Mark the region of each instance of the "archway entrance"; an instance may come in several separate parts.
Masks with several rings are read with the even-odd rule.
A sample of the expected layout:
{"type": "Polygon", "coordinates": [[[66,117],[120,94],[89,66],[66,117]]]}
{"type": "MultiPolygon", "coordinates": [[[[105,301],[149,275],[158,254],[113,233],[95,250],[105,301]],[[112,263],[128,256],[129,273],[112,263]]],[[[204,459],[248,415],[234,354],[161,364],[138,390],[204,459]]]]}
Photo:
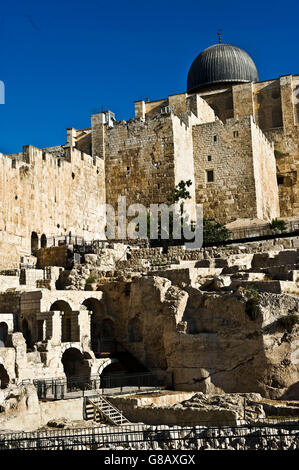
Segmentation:
{"type": "Polygon", "coordinates": [[[39,241],[38,236],[36,232],[32,232],[31,237],[31,253],[32,255],[36,255],[37,249],[38,251],[38,247],[39,241]]]}
{"type": "Polygon", "coordinates": [[[62,300],[57,300],[50,306],[50,311],[57,311],[64,312],[64,315],[62,316],[61,327],[62,328],[61,335],[61,342],[74,342],[79,341],[79,328],[78,319],[77,315],[74,315],[70,306],[66,301],[62,300]]]}
{"type": "Polygon", "coordinates": [[[8,326],[5,322],[1,322],[0,325],[0,348],[3,347],[5,347],[8,334],[8,326]]]}
{"type": "Polygon", "coordinates": [[[9,383],[9,377],[6,370],[2,364],[0,364],[0,389],[6,389],[9,383]]]}
{"type": "Polygon", "coordinates": [[[78,349],[74,348],[69,348],[63,353],[61,361],[63,365],[65,376],[66,374],[68,385],[69,387],[78,386],[81,388],[84,384],[90,380],[90,366],[87,359],[85,359],[82,353],[78,349]]]}

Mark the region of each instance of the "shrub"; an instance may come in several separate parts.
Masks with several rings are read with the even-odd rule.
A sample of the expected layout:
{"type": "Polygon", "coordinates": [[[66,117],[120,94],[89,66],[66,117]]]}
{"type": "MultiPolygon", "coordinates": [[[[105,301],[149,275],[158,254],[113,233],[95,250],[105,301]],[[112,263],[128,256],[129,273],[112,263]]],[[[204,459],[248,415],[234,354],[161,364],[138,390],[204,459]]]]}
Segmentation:
{"type": "Polygon", "coordinates": [[[225,241],[229,238],[230,234],[230,232],[224,225],[217,221],[213,218],[208,218],[203,220],[203,240],[205,244],[209,244],[212,243],[225,241]]]}
{"type": "Polygon", "coordinates": [[[92,276],[89,276],[86,280],[86,284],[92,284],[96,281],[96,277],[91,275],[92,276]]]}
{"type": "Polygon", "coordinates": [[[278,220],[276,217],[274,220],[273,218],[270,224],[270,229],[273,233],[277,233],[286,232],[287,230],[287,225],[285,221],[283,220],[278,220]]]}
{"type": "Polygon", "coordinates": [[[247,300],[245,306],[245,312],[249,317],[250,319],[254,321],[258,317],[259,311],[259,291],[253,287],[250,286],[245,289],[245,294],[247,298],[247,300]]]}

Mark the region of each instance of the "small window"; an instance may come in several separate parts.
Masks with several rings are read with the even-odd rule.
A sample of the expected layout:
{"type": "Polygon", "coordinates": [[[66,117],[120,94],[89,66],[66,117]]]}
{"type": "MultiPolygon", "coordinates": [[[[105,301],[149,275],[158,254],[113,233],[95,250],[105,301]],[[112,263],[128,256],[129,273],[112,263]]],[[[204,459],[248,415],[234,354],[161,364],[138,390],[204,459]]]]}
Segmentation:
{"type": "Polygon", "coordinates": [[[130,170],[130,167],[128,165],[127,167],[127,172],[131,171],[130,170]]]}
{"type": "Polygon", "coordinates": [[[160,184],[158,182],[157,187],[157,189],[160,189],[160,184]]]}
{"type": "Polygon", "coordinates": [[[283,185],[284,183],[284,177],[282,176],[277,176],[277,181],[278,185],[283,185]]]}
{"type": "Polygon", "coordinates": [[[58,167],[61,167],[61,160],[59,159],[58,158],[57,163],[58,167]]]}
{"type": "Polygon", "coordinates": [[[214,135],[214,142],[218,141],[217,140],[217,135],[214,135]]]}
{"type": "Polygon", "coordinates": [[[211,161],[212,159],[212,157],[210,156],[208,156],[208,161],[211,161]]]}
{"type": "Polygon", "coordinates": [[[233,135],[235,138],[238,137],[239,134],[238,131],[234,131],[233,134],[233,135]]]}
{"type": "Polygon", "coordinates": [[[14,158],[12,161],[12,168],[16,168],[16,161],[14,158]]]}
{"type": "Polygon", "coordinates": [[[72,177],[73,181],[75,179],[75,175],[73,171],[72,173],[72,177]]]}
{"type": "Polygon", "coordinates": [[[214,182],[214,171],[212,170],[207,170],[206,172],[207,182],[214,182]]]}
{"type": "Polygon", "coordinates": [[[46,154],[44,151],[42,154],[42,160],[45,161],[46,161],[46,154]]]}

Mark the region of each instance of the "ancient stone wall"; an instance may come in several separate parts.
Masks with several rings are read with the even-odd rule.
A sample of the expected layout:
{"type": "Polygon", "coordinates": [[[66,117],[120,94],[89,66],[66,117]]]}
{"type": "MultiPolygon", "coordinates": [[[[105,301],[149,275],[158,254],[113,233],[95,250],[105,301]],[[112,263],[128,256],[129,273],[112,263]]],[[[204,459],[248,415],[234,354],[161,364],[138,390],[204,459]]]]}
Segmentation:
{"type": "Polygon", "coordinates": [[[252,119],[251,124],[252,148],[252,153],[254,173],[257,207],[257,218],[270,221],[274,218],[280,216],[279,200],[276,170],[276,163],[274,153],[274,145],[268,141],[264,134],[252,119]]]}
{"type": "MultiPolygon", "coordinates": [[[[148,207],[152,204],[159,203],[165,203],[175,186],[182,180],[191,180],[193,184],[190,189],[191,202],[195,202],[195,188],[193,158],[192,125],[214,120],[215,116],[213,111],[200,96],[186,100],[186,93],[169,97],[170,112],[161,113],[161,109],[154,108],[143,116],[147,118],[118,122],[112,127],[105,127],[105,158],[106,192],[107,203],[116,208],[118,196],[122,195],[127,197],[127,204],[140,203],[148,207]],[[156,114],[152,115],[154,109],[156,109],[156,114]]],[[[144,109],[139,101],[137,109],[144,109]]]]}
{"type": "Polygon", "coordinates": [[[0,258],[0,268],[18,267],[20,254],[29,254],[31,250],[31,234],[35,232],[37,240],[35,248],[40,248],[41,238],[43,234],[47,236],[69,234],[82,236],[86,239],[101,238],[100,234],[105,225],[104,218],[101,214],[100,204],[105,202],[104,164],[100,158],[93,159],[75,148],[67,149],[64,156],[56,156],[46,150],[41,150],[31,146],[25,146],[23,153],[14,158],[0,154],[0,258]]]}
{"type": "Polygon", "coordinates": [[[277,202],[278,198],[276,193],[277,189],[273,150],[261,132],[257,131],[252,119],[248,116],[239,121],[235,119],[229,119],[224,125],[220,120],[205,124],[194,126],[193,131],[194,158],[196,191],[196,201],[203,204],[204,217],[214,217],[219,220],[226,223],[239,217],[268,219],[279,215],[277,202]],[[274,186],[269,189],[267,182],[269,175],[274,186]]]}

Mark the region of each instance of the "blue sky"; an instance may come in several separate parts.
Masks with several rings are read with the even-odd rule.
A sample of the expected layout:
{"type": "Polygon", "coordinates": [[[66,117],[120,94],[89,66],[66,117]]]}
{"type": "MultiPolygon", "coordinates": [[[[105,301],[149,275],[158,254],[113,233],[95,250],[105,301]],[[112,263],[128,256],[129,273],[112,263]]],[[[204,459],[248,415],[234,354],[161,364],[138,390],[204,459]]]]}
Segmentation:
{"type": "Polygon", "coordinates": [[[154,100],[185,91],[189,66],[200,51],[217,42],[217,29],[223,29],[223,41],[243,48],[251,55],[257,66],[261,81],[287,74],[299,74],[298,57],[298,32],[299,2],[291,0],[283,4],[277,1],[215,1],[211,2],[166,0],[144,2],[133,0],[115,0],[111,2],[101,0],[69,1],[12,1],[2,4],[0,12],[0,79],[5,82],[6,104],[0,106],[0,152],[7,153],[19,152],[27,144],[43,147],[65,143],[67,127],[83,128],[90,126],[90,115],[102,109],[111,109],[119,120],[133,117],[135,100],[148,98],[154,100]]]}

